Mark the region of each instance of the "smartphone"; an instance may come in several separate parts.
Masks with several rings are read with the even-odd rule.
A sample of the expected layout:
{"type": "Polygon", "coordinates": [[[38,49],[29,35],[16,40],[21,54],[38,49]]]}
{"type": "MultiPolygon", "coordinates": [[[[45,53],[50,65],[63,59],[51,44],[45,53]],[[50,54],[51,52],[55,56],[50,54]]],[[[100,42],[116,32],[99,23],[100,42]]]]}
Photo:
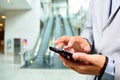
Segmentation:
{"type": "Polygon", "coordinates": [[[65,58],[73,61],[75,60],[72,58],[72,53],[65,51],[61,49],[58,49],[54,47],[49,47],[50,50],[55,52],[59,54],[65,58]]]}

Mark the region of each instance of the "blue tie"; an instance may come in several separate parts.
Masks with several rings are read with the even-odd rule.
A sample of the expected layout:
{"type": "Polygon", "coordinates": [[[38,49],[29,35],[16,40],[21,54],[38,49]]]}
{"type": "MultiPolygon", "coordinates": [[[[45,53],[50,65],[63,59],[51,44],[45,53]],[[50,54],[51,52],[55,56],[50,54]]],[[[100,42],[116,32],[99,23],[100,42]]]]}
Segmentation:
{"type": "Polygon", "coordinates": [[[112,9],[112,0],[110,0],[110,4],[109,11],[109,17],[111,15],[112,9]]]}

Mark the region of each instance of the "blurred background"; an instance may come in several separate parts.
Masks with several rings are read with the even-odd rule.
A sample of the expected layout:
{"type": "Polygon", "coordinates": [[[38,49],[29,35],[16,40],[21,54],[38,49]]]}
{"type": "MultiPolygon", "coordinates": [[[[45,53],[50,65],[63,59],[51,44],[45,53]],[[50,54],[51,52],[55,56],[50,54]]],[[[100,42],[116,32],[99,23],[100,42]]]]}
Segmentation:
{"type": "Polygon", "coordinates": [[[49,46],[51,46],[55,47],[54,42],[55,40],[61,36],[66,35],[71,36],[80,35],[80,33],[85,23],[89,4],[89,0],[0,0],[0,80],[10,80],[8,79],[15,80],[84,80],[86,79],[86,75],[79,74],[73,71],[66,68],[56,55],[55,53],[49,50],[49,46]]]}

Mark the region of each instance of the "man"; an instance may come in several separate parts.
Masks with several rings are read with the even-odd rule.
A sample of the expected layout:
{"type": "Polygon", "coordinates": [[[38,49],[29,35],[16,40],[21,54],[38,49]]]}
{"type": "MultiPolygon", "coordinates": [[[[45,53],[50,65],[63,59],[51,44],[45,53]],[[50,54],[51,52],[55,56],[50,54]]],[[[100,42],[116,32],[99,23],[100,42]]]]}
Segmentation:
{"type": "Polygon", "coordinates": [[[80,64],[68,60],[59,55],[58,55],[59,57],[63,62],[65,66],[76,71],[77,72],[81,74],[86,74],[90,75],[88,78],[88,80],[120,80],[120,34],[119,36],[120,28],[120,0],[91,0],[90,3],[88,13],[88,17],[84,28],[81,34],[81,36],[71,36],[73,37],[65,36],[61,37],[57,40],[55,42],[58,48],[64,46],[64,50],[66,50],[72,52],[74,60],[78,60],[83,62],[78,63],[80,64]]]}

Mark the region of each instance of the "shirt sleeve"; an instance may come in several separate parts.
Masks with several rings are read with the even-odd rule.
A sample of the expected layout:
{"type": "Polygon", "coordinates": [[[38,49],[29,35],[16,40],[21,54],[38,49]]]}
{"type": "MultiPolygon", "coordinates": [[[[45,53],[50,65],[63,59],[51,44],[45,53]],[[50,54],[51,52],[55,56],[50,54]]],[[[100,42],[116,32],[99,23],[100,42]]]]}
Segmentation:
{"type": "Polygon", "coordinates": [[[93,43],[93,30],[92,26],[93,28],[92,23],[92,10],[93,4],[93,0],[91,0],[89,4],[88,14],[87,15],[87,19],[85,24],[81,32],[81,35],[79,36],[81,36],[89,41],[90,45],[94,44],[93,43]]]}
{"type": "MultiPolygon", "coordinates": [[[[115,61],[114,60],[109,58],[109,60],[105,70],[105,72],[102,77],[101,80],[114,80],[115,72],[115,61]]],[[[95,79],[98,80],[98,77],[95,79]]]]}
{"type": "Polygon", "coordinates": [[[108,64],[106,68],[105,73],[107,73],[111,75],[115,75],[115,61],[114,60],[109,58],[108,64]]]}

